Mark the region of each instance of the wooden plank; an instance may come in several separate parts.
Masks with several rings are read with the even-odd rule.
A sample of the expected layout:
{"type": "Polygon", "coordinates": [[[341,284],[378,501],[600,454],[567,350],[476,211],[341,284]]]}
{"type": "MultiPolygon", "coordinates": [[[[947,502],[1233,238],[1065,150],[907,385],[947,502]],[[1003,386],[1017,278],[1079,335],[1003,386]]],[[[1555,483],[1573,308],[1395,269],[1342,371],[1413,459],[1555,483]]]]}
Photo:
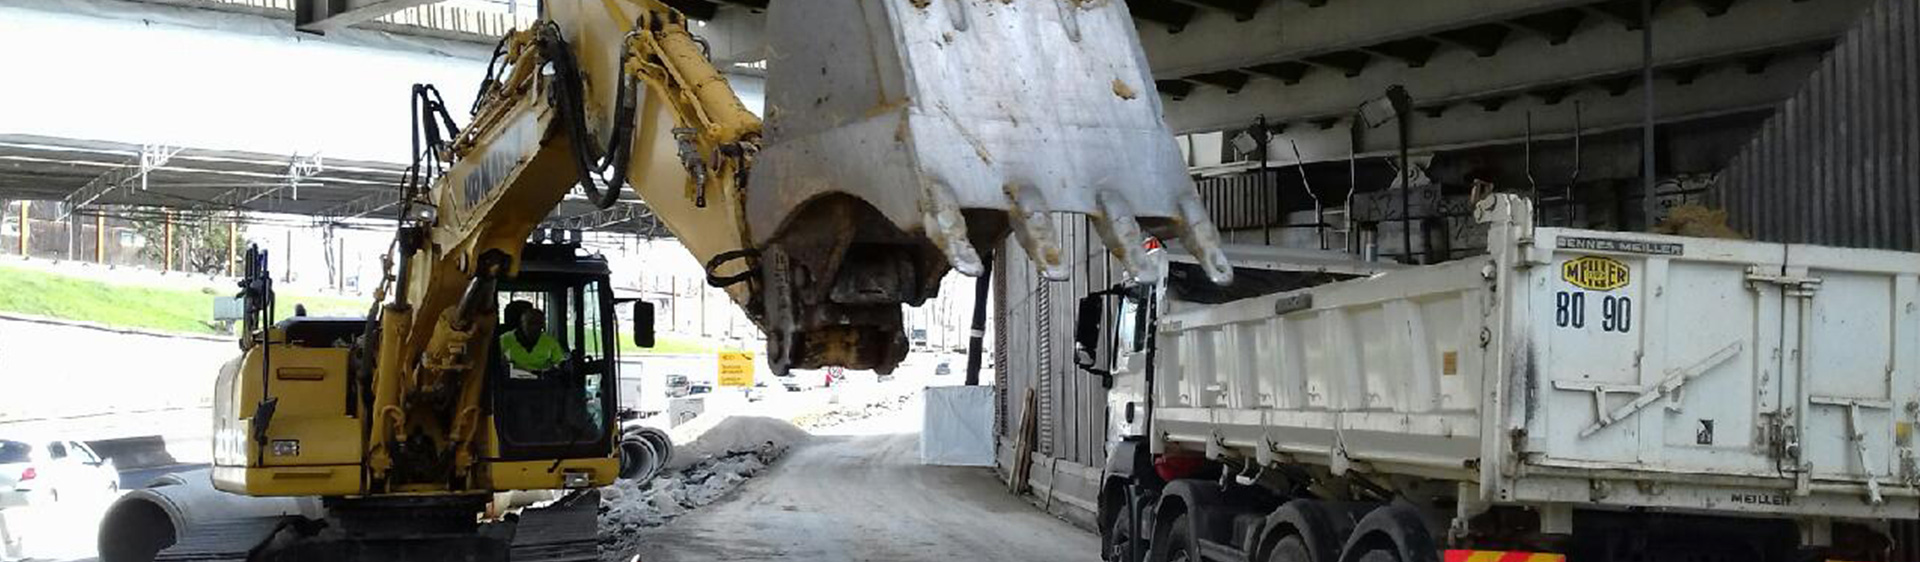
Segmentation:
{"type": "Polygon", "coordinates": [[[1035,443],[1036,418],[1035,413],[1037,400],[1035,390],[1030,387],[1025,391],[1021,420],[1016,438],[1016,444],[1014,465],[1010,471],[1009,487],[1013,494],[1025,494],[1030,488],[1028,480],[1031,470],[1031,461],[1035,443]]]}

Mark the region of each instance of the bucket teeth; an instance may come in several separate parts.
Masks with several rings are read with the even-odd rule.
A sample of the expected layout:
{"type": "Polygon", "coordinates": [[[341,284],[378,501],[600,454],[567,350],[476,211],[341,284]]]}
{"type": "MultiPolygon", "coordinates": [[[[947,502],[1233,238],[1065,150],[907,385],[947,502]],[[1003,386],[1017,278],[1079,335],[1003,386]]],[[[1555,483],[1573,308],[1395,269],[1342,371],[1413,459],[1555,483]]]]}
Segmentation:
{"type": "Polygon", "coordinates": [[[969,26],[967,10],[964,0],[945,0],[943,3],[947,4],[952,25],[955,31],[966,32],[969,26]]]}
{"type": "Polygon", "coordinates": [[[1233,275],[1232,266],[1222,250],[1219,234],[1210,219],[1204,206],[1197,197],[1189,195],[1181,198],[1178,203],[1180,236],[1182,244],[1194,255],[1212,283],[1223,286],[1231,284],[1233,275]]]}
{"type": "Polygon", "coordinates": [[[1072,43],[1081,43],[1081,33],[1078,16],[1077,0],[1056,0],[1055,5],[1060,11],[1060,19],[1066,34],[1072,43]]]}
{"type": "Polygon", "coordinates": [[[1048,207],[1040,190],[1030,185],[1007,183],[1003,186],[1011,204],[1008,216],[1016,239],[1039,268],[1041,277],[1054,281],[1062,281],[1068,278],[1070,269],[1064,258],[1064,253],[1048,207]]]}
{"type": "Polygon", "coordinates": [[[956,198],[949,185],[941,181],[928,182],[921,204],[924,228],[929,238],[947,257],[954,270],[971,277],[978,277],[984,270],[983,263],[978,253],[969,241],[967,225],[956,198]]]}
{"type": "Polygon", "coordinates": [[[1160,269],[1148,261],[1143,245],[1145,237],[1130,204],[1122,194],[1104,189],[1096,195],[1100,213],[1093,217],[1096,229],[1111,254],[1118,259],[1134,280],[1141,283],[1152,283],[1158,280],[1160,269]]]}

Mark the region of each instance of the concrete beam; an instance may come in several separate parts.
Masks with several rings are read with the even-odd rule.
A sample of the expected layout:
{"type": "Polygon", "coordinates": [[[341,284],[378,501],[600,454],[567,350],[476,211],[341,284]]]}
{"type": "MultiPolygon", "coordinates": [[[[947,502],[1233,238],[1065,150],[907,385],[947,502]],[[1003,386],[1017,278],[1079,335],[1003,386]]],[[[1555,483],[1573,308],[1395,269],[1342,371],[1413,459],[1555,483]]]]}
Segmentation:
{"type": "Polygon", "coordinates": [[[1216,10],[1231,15],[1238,21],[1248,21],[1257,12],[1262,0],[1177,0],[1180,2],[1198,7],[1216,10]]]}
{"type": "MultiPolygon", "coordinates": [[[[1520,34],[1500,56],[1484,57],[1462,50],[1437,51],[1422,67],[1377,63],[1351,79],[1335,71],[1306,72],[1294,86],[1268,72],[1258,72],[1234,95],[1217,88],[1200,87],[1165,105],[1169,123],[1180,133],[1240,127],[1262,113],[1275,123],[1346,115],[1358,104],[1397,84],[1406,87],[1419,107],[1462,103],[1489,97],[1510,96],[1539,91],[1551,97],[1553,89],[1572,84],[1605,82],[1611,78],[1635,75],[1641,64],[1640,34],[1617,25],[1604,25],[1575,34],[1559,46],[1543,35],[1520,34]]],[[[1715,18],[1691,8],[1678,9],[1656,23],[1656,66],[1680,71],[1703,62],[1747,62],[1765,54],[1812,48],[1839,35],[1857,16],[1868,0],[1750,0],[1715,18]]],[[[1617,91],[1633,84],[1629,81],[1608,88],[1617,91]]]]}
{"type": "MultiPolygon", "coordinates": [[[[1376,44],[1431,35],[1442,31],[1483,23],[1494,23],[1527,15],[1580,6],[1593,0],[1488,0],[1454,1],[1344,0],[1317,7],[1297,2],[1279,2],[1260,10],[1243,22],[1230,14],[1208,10],[1192,14],[1177,34],[1159,26],[1141,25],[1140,35],[1149,63],[1157,77],[1175,77],[1293,59],[1336,51],[1354,50],[1376,44]]],[[[1134,16],[1142,16],[1136,4],[1134,16]]]]}
{"type": "Polygon", "coordinates": [[[1199,10],[1190,4],[1180,3],[1169,0],[1125,0],[1130,12],[1137,19],[1158,24],[1168,33],[1180,33],[1195,18],[1199,10]]]}
{"type": "MultiPolygon", "coordinates": [[[[1551,105],[1535,97],[1514,97],[1492,112],[1469,104],[1433,117],[1416,112],[1411,122],[1412,152],[1421,153],[1518,142],[1527,135],[1527,114],[1532,113],[1535,140],[1563,139],[1573,134],[1573,103],[1580,103],[1583,129],[1589,134],[1637,127],[1643,118],[1638,84],[1630,92],[1615,96],[1593,88],[1578,91],[1551,105]]],[[[1656,122],[1667,123],[1774,107],[1795,92],[1822,57],[1804,54],[1775,60],[1774,68],[1765,74],[1750,74],[1737,66],[1717,66],[1699,75],[1691,85],[1680,85],[1668,80],[1655,81],[1656,122]]],[[[1273,151],[1276,164],[1294,163],[1291,143],[1297,142],[1306,163],[1347,159],[1349,150],[1349,120],[1330,127],[1290,127],[1272,142],[1287,149],[1273,151]]],[[[1396,141],[1390,126],[1368,131],[1362,157],[1393,155],[1396,141]]]]}
{"type": "Polygon", "coordinates": [[[440,0],[295,0],[295,27],[302,31],[321,34],[379,18],[408,8],[435,3],[440,0]]]}

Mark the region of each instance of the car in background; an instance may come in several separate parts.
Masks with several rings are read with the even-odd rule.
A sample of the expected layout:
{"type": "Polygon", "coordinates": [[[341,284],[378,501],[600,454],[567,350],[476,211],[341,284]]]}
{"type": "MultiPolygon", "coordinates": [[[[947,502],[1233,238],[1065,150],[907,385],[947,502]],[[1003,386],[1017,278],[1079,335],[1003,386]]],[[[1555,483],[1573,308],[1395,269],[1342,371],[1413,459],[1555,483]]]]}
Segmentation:
{"type": "Polygon", "coordinates": [[[668,397],[672,398],[689,396],[693,394],[690,379],[685,375],[671,374],[666,376],[666,385],[668,397]]]}
{"type": "Polygon", "coordinates": [[[757,379],[752,386],[746,390],[746,397],[749,402],[757,402],[765,399],[768,393],[773,392],[775,387],[763,379],[757,379]]]}
{"type": "Polygon", "coordinates": [[[102,458],[83,442],[56,439],[24,441],[0,438],[0,508],[28,505],[38,501],[59,501],[63,498],[73,498],[118,492],[119,474],[111,461],[102,458]]]}
{"type": "Polygon", "coordinates": [[[950,362],[943,361],[937,365],[934,371],[934,376],[938,377],[951,376],[953,371],[950,362]]]}
{"type": "Polygon", "coordinates": [[[57,439],[0,438],[0,559],[11,559],[24,556],[25,540],[20,526],[34,517],[26,511],[34,508],[75,501],[102,501],[119,491],[119,473],[111,460],[103,459],[83,442],[57,439]]]}
{"type": "Polygon", "coordinates": [[[711,393],[714,387],[712,382],[698,382],[690,383],[688,387],[689,391],[687,395],[701,395],[711,393]]]}

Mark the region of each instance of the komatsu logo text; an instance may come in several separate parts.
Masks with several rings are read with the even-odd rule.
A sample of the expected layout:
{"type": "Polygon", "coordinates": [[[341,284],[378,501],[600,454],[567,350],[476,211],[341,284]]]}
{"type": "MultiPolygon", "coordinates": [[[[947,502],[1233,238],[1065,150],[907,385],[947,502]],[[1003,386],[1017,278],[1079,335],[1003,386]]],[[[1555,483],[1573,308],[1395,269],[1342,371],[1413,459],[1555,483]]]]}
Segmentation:
{"type": "Polygon", "coordinates": [[[463,197],[462,206],[469,209],[473,208],[489,194],[508,180],[525,156],[531,153],[538,140],[537,115],[529,114],[517,120],[506,128],[485,147],[478,164],[463,180],[461,192],[463,197]]]}
{"type": "Polygon", "coordinates": [[[1582,256],[1568,261],[1562,265],[1562,277],[1566,282],[1585,289],[1597,291],[1609,291],[1628,285],[1630,281],[1630,268],[1622,262],[1611,258],[1598,256],[1582,256]]]}

